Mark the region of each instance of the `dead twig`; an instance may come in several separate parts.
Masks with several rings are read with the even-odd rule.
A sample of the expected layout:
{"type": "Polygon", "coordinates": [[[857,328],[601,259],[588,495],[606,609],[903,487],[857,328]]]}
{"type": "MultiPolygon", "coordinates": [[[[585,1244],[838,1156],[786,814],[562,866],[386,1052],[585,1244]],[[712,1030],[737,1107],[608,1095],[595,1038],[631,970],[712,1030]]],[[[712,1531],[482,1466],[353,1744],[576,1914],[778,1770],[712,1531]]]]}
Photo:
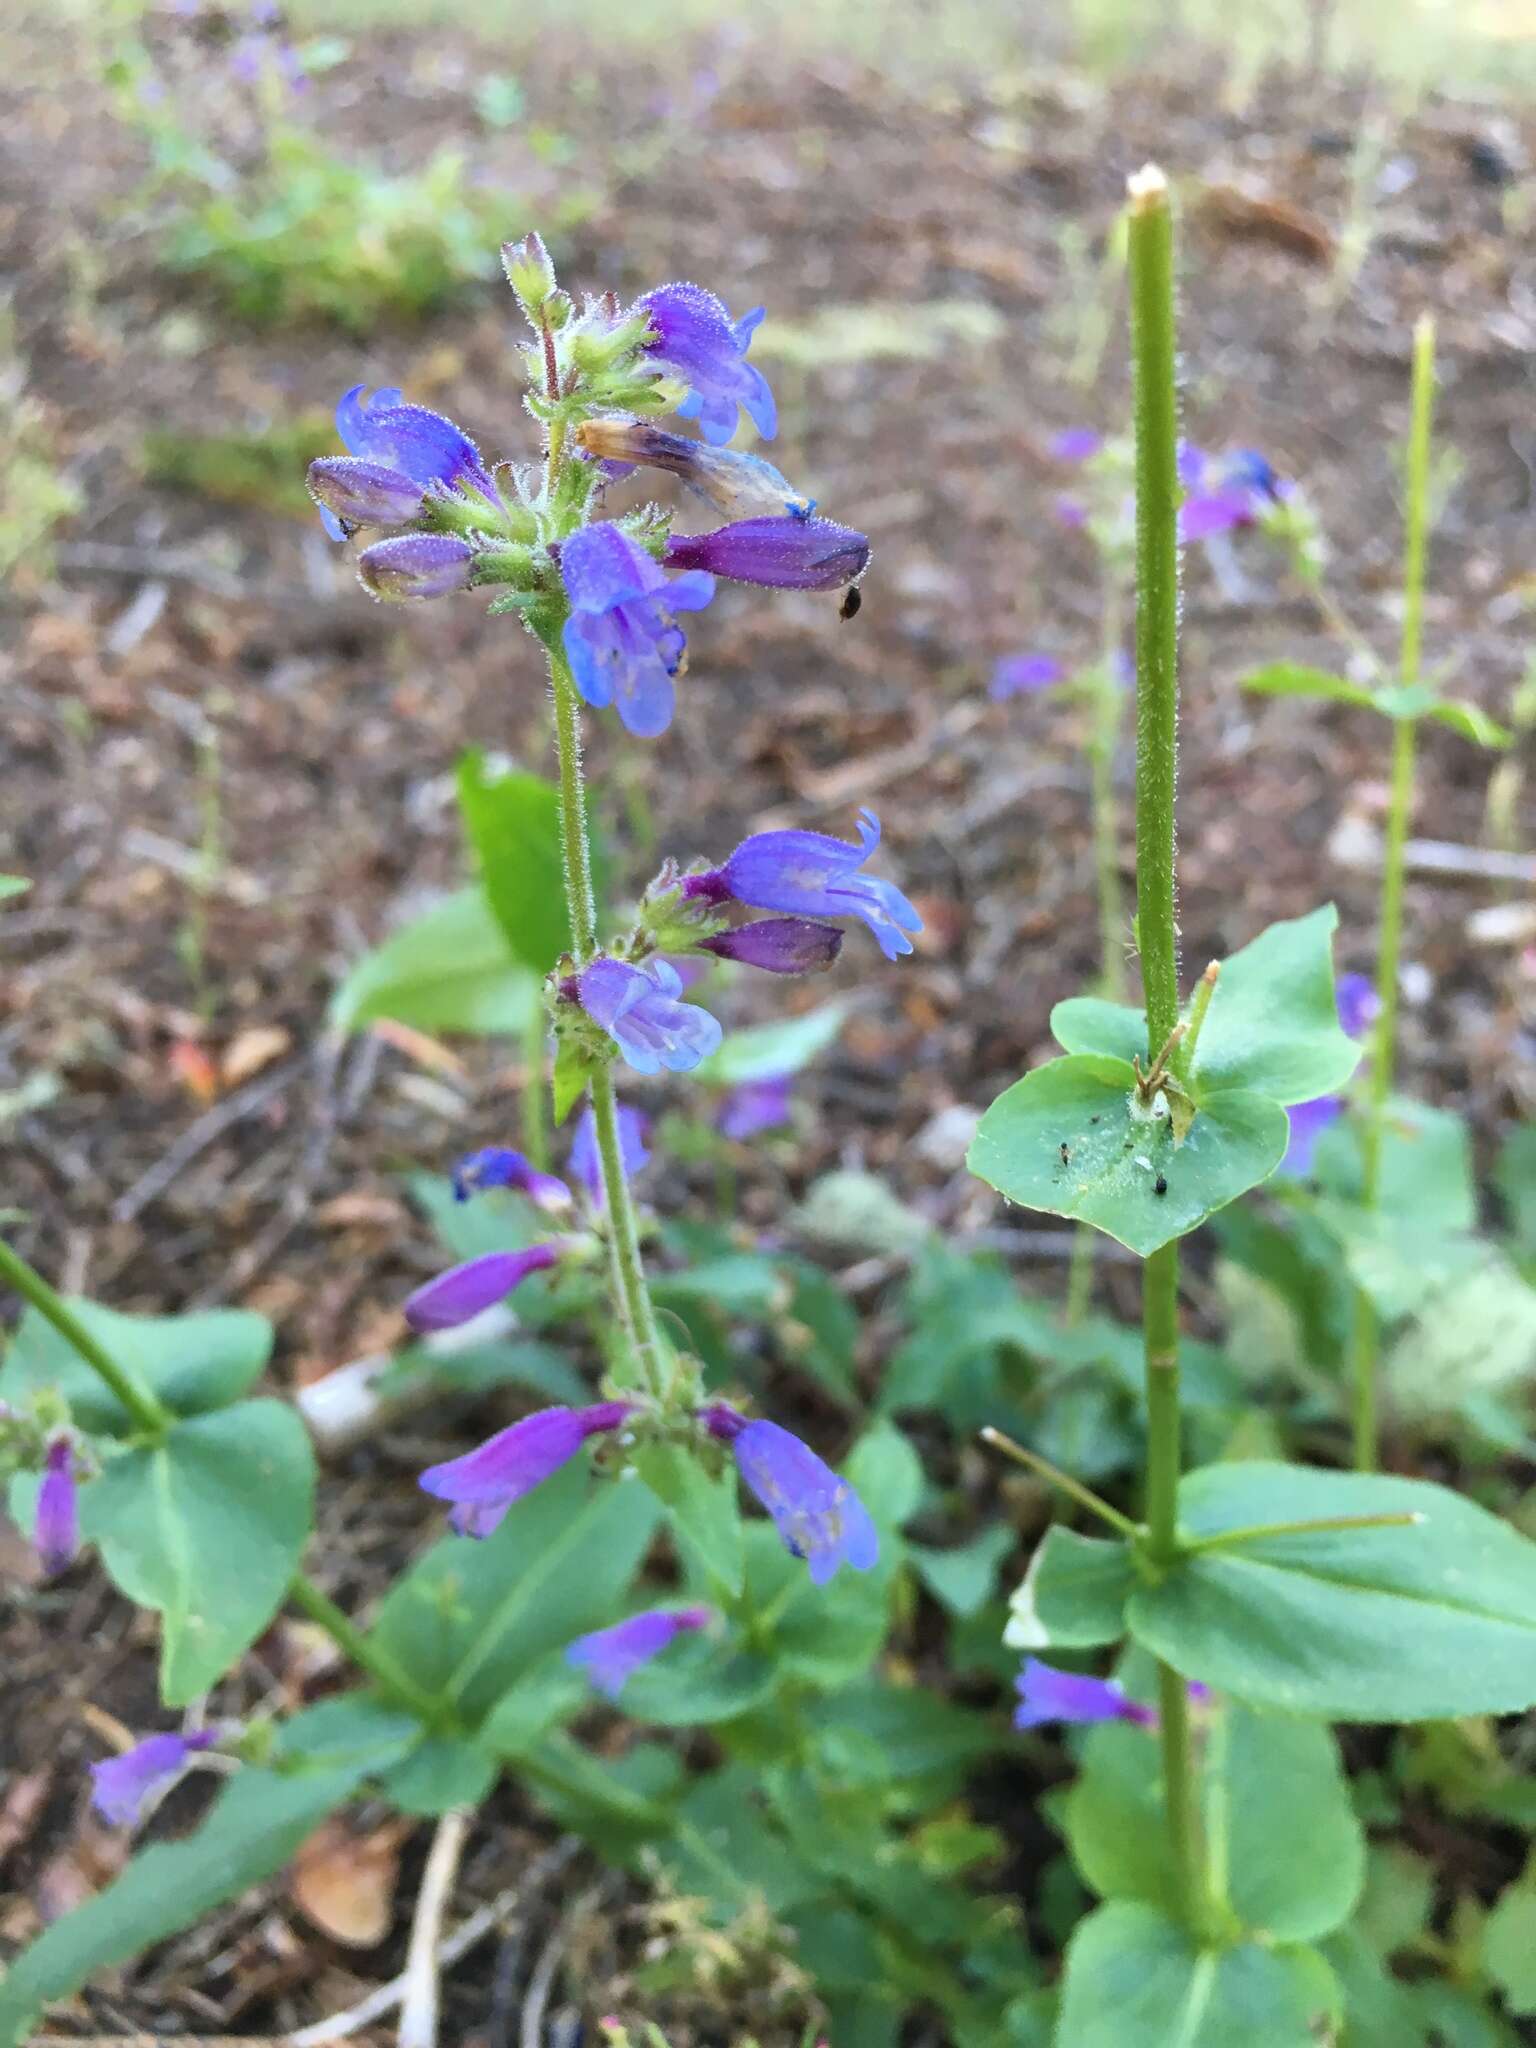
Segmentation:
{"type": "Polygon", "coordinates": [[[474,1815],[471,1808],[455,1808],[442,1815],[433,1837],[413,1918],[408,1948],[398,2034],[398,2048],[436,2048],[439,2009],[438,1966],[442,1922],[474,1815]]]}
{"type": "MultiPolygon", "coordinates": [[[[538,1889],[568,1863],[581,1846],[577,1838],[566,1835],[532,1863],[519,1884],[508,1888],[472,1914],[441,1942],[436,1958],[439,1972],[451,1967],[491,1932],[517,1913],[538,1889]]],[[[276,2040],[263,2044],[261,2048],[328,2048],[328,2044],[354,2036],[401,2004],[406,1992],[408,1973],[377,1987],[349,2009],[276,2040]]]]}

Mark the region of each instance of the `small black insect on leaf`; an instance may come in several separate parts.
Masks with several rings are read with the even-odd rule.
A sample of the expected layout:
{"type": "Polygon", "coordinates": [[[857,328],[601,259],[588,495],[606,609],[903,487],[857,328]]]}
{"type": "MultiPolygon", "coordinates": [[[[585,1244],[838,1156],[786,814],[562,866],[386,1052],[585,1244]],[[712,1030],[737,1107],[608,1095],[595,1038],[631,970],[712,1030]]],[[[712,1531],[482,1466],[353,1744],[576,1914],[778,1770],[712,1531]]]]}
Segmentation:
{"type": "Polygon", "coordinates": [[[862,595],[857,585],[851,585],[844,594],[839,610],[839,619],[844,622],[850,621],[858,615],[862,604],[862,595]]]}
{"type": "Polygon", "coordinates": [[[1159,1173],[1156,1177],[1154,1184],[1154,1193],[1159,1197],[1167,1196],[1168,1188],[1168,1182],[1165,1174],[1159,1173]]]}

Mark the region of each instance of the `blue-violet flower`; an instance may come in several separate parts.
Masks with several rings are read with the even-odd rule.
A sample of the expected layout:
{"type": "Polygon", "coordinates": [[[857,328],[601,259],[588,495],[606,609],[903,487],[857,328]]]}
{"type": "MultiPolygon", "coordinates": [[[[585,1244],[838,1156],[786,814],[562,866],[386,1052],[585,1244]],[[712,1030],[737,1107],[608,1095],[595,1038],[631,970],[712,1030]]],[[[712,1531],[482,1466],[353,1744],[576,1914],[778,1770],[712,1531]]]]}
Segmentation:
{"type": "Polygon", "coordinates": [[[667,284],[644,295],[636,305],[649,319],[652,335],[643,352],[690,387],[678,411],[683,418],[696,418],[706,441],[721,446],[735,435],[739,407],[747,412],[763,439],[772,439],[776,431],[776,411],[771,391],[761,373],[745,361],[752,336],[765,314],[759,307],[733,323],[723,302],[713,293],[687,282],[667,284]]]}
{"type": "MultiPolygon", "coordinates": [[[[337,430],[350,455],[369,465],[398,474],[397,501],[403,504],[407,485],[417,486],[415,507],[404,516],[414,517],[423,493],[432,488],[451,490],[467,487],[496,502],[495,486],[473,443],[451,420],[427,408],[406,403],[400,388],[380,388],[367,400],[362,395],[366,387],[359,383],[345,394],[336,410],[337,430]]],[[[345,497],[345,486],[335,480],[335,466],[328,458],[311,467],[310,480],[326,530],[335,540],[345,538],[346,524],[392,523],[371,518],[356,519],[331,501],[333,495],[345,497]]]]}
{"type": "Polygon", "coordinates": [[[718,1048],[723,1034],[717,1019],[698,1006],[677,1001],[683,985],[677,970],[666,959],[654,958],[639,966],[604,958],[590,964],[573,983],[582,1008],[614,1041],[625,1060],[637,1072],[649,1076],[663,1070],[689,1072],[718,1048]]]}
{"type": "Polygon", "coordinates": [[[878,1559],[878,1537],[873,1520],[852,1486],[791,1432],[768,1420],[749,1420],[722,1403],[701,1412],[709,1432],[729,1445],[744,1483],[770,1515],[787,1549],[807,1563],[812,1583],[825,1585],[845,1562],[860,1572],[873,1568],[878,1559]]]}
{"type": "Polygon", "coordinates": [[[735,901],[750,907],[820,918],[854,916],[865,922],[889,960],[912,952],[910,934],[922,931],[922,921],[914,907],[893,883],[858,873],[880,842],[879,818],[866,809],[859,814],[859,845],[818,833],[793,829],[754,834],[740,844],[721,868],[682,879],[683,896],[718,902],[735,901]]]}
{"type": "Polygon", "coordinates": [[[673,613],[703,609],[714,595],[714,577],[694,570],[670,581],[653,558],[615,524],[604,520],[579,530],[561,545],[561,573],[573,610],[563,629],[563,644],[578,688],[586,702],[598,709],[615,703],[626,729],[640,737],[655,737],[671,723],[675,696],[673,680],[683,666],[687,643],[673,613]]]}

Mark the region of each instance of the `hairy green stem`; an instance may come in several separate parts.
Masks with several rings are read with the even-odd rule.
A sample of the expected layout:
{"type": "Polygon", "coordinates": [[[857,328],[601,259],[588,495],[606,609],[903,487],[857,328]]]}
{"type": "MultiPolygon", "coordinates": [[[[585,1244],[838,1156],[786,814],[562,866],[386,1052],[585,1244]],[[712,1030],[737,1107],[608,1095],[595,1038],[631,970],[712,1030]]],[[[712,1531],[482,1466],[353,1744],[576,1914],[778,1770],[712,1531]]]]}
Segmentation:
{"type": "MultiPolygon", "coordinates": [[[[1395,1077],[1407,841],[1413,811],[1417,720],[1411,716],[1395,721],[1390,801],[1382,875],[1376,989],[1380,1013],[1373,1036],[1362,1146],[1362,1203],[1370,1210],[1379,1204],[1387,1108],[1395,1077]]],[[[1406,474],[1403,603],[1398,684],[1411,689],[1420,677],[1425,574],[1430,512],[1430,464],[1435,374],[1435,330],[1427,315],[1415,327],[1406,474]]],[[[1374,1470],[1380,1457],[1376,1391],[1381,1327],[1373,1304],[1363,1292],[1357,1294],[1352,1342],[1352,1415],[1354,1462],[1358,1470],[1374,1470]]]]}
{"type": "Polygon", "coordinates": [[[0,1279],[36,1308],[110,1390],[142,1430],[157,1437],[163,1436],[175,1418],[160,1401],[104,1349],[65,1301],[30,1264],[5,1243],[0,1240],[0,1279]]]}
{"type": "MultiPolygon", "coordinates": [[[[605,1067],[592,1074],[590,1092],[604,1192],[615,1306],[629,1335],[646,1388],[658,1400],[667,1391],[663,1349],[643,1269],[635,1209],[623,1167],[616,1096],[610,1071],[605,1067]]],[[[559,768],[560,816],[564,877],[577,966],[590,962],[597,950],[598,915],[591,860],[581,748],[579,699],[569,666],[555,636],[545,641],[549,656],[559,768]]]]}
{"type": "Polygon", "coordinates": [[[442,1712],[441,1702],[418,1686],[364,1635],[336,1604],[305,1576],[299,1573],[289,1585],[289,1599],[330,1636],[347,1657],[376,1680],[382,1690],[428,1722],[437,1720],[442,1712]]]}
{"type": "MultiPolygon", "coordinates": [[[[1175,876],[1179,594],[1176,353],[1172,222],[1165,178],[1151,165],[1129,181],[1129,254],[1136,451],[1137,596],[1137,723],[1136,832],[1137,934],[1147,1015],[1149,1063],[1155,1065],[1176,1031],[1180,1010],[1175,876]]],[[[1142,1279],[1148,1441],[1145,1495],[1148,1552],[1155,1563],[1171,1563],[1178,1554],[1178,1490],[1182,1459],[1179,1402],[1179,1256],[1176,1241],[1147,1258],[1142,1279]]],[[[1198,1797],[1184,1679],[1166,1664],[1158,1663],[1159,1726],[1168,1839],[1181,1908],[1191,1931],[1201,1931],[1208,1913],[1198,1797]]]]}
{"type": "Polygon", "coordinates": [[[548,1126],[545,1110],[545,1095],[548,1022],[543,1003],[536,994],[524,1032],[524,1076],[520,1108],[521,1131],[524,1152],[532,1165],[540,1171],[547,1171],[550,1163],[548,1126]]]}

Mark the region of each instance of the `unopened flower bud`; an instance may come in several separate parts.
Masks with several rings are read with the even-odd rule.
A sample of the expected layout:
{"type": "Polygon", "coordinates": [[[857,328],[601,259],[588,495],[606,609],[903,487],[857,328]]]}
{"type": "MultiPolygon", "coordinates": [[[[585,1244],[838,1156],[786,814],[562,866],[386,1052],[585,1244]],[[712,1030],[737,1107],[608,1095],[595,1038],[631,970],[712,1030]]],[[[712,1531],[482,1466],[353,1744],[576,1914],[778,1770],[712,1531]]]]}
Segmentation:
{"type": "Polygon", "coordinates": [[[819,972],[829,969],[841,950],[842,934],[837,928],[798,916],[764,918],[699,940],[699,948],[716,956],[775,973],[792,974],[819,972]]]}
{"type": "Polygon", "coordinates": [[[421,533],[398,536],[372,544],[357,558],[358,577],[370,594],[381,600],[395,602],[434,598],[468,586],[476,551],[465,541],[447,534],[421,533]]]}
{"type": "Polygon", "coordinates": [[[508,281],[529,319],[536,327],[544,323],[548,302],[557,291],[556,273],[547,249],[537,231],[532,231],[520,241],[505,243],[502,248],[502,259],[508,281]]]}
{"type": "Polygon", "coordinates": [[[837,589],[858,579],[869,563],[871,546],[864,535],[825,519],[790,517],[751,518],[700,535],[674,535],[669,539],[664,560],[668,567],[705,570],[715,575],[769,587],[820,591],[837,589]]]}
{"type": "Polygon", "coordinates": [[[312,462],[308,472],[308,488],[315,502],[348,528],[403,525],[418,517],[423,505],[424,488],[400,470],[375,462],[349,457],[327,457],[312,462]]]}

